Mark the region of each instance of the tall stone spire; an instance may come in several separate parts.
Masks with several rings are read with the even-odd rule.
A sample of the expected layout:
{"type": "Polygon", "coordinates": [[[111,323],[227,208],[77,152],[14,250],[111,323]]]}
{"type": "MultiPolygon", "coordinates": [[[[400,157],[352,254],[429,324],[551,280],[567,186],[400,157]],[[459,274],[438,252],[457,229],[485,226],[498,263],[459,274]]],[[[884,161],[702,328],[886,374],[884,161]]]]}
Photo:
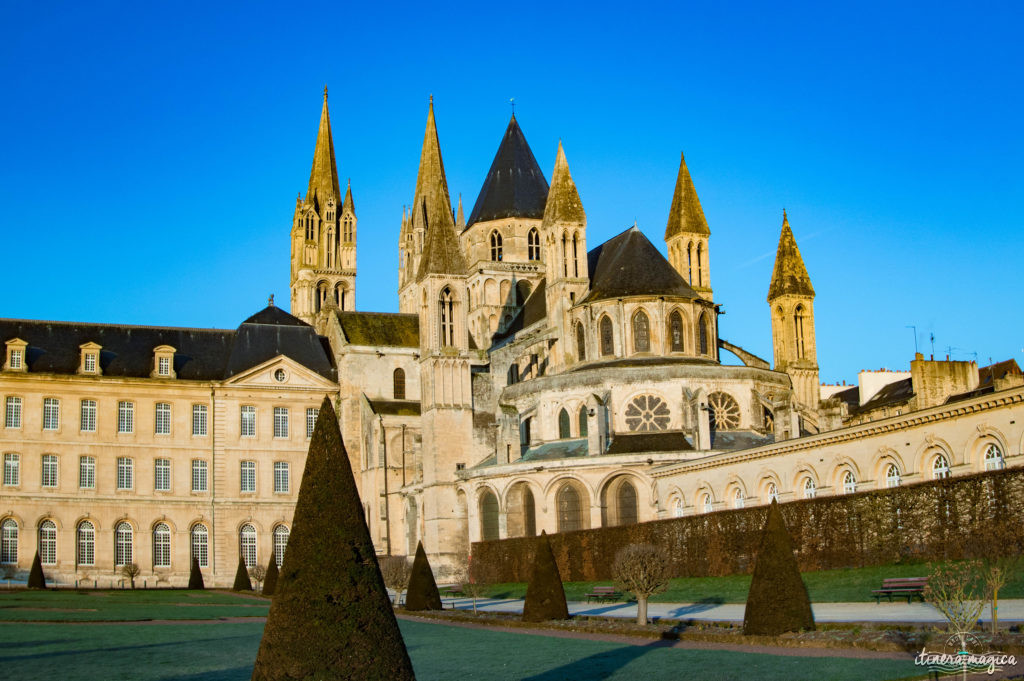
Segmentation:
{"type": "Polygon", "coordinates": [[[666,241],[677,235],[685,233],[693,234],[710,235],[710,230],[703,211],[683,154],[681,153],[681,160],[666,229],[665,237],[666,241]]]}
{"type": "Polygon", "coordinates": [[[769,302],[783,295],[795,295],[813,298],[815,294],[807,271],[788,221],[788,217],[784,209],[782,229],[779,240],[774,269],[767,298],[769,302]]]}
{"type": "Polygon", "coordinates": [[[552,225],[556,223],[586,223],[586,216],[576,186],[572,178],[561,141],[559,141],[555,165],[543,215],[544,225],[552,225]]]}
{"type": "Polygon", "coordinates": [[[336,202],[341,195],[340,191],[328,109],[328,93],[325,85],[323,103],[310,177],[305,201],[315,203],[318,213],[327,203],[328,197],[333,195],[336,202]]]}
{"type": "Polygon", "coordinates": [[[348,212],[354,214],[354,204],[351,187],[351,180],[349,178],[342,208],[342,213],[348,212]]]}
{"type": "Polygon", "coordinates": [[[417,281],[430,274],[466,274],[466,265],[456,231],[434,116],[432,96],[431,97],[426,129],[419,167],[412,217],[413,228],[425,230],[424,246],[417,274],[417,281]]]}
{"type": "Polygon", "coordinates": [[[462,198],[460,192],[458,199],[458,203],[456,219],[456,228],[460,233],[464,230],[466,226],[463,209],[462,198]]]}

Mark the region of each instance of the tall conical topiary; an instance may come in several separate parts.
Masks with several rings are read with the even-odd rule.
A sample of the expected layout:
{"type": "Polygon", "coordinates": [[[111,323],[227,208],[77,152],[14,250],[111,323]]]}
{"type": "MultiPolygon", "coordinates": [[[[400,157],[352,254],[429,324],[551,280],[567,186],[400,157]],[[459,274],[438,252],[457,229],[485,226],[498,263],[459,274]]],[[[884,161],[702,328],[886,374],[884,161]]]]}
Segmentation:
{"type": "Polygon", "coordinates": [[[246,565],[241,554],[239,556],[239,561],[232,589],[236,591],[252,591],[253,589],[246,565]]]}
{"type": "Polygon", "coordinates": [[[37,550],[35,554],[28,578],[27,587],[31,589],[46,589],[45,577],[42,566],[40,555],[37,550]]]}
{"type": "Polygon", "coordinates": [[[528,622],[537,622],[549,620],[568,619],[569,615],[563,586],[556,562],[546,532],[543,532],[537,542],[533,565],[523,608],[522,620],[528,622]]]}
{"type": "Polygon", "coordinates": [[[416,678],[381,575],[336,415],[330,400],[324,398],[313,433],[295,509],[291,534],[262,638],[252,677],[253,681],[295,681],[306,679],[407,681],[416,678]]]}
{"type": "Polygon", "coordinates": [[[405,605],[406,610],[418,611],[427,610],[439,610],[443,608],[437,585],[421,541],[417,548],[412,568],[406,596],[405,605]]]}
{"type": "Polygon", "coordinates": [[[264,596],[273,596],[279,576],[279,569],[277,564],[276,555],[272,552],[264,580],[262,592],[264,596]]]}
{"type": "Polygon", "coordinates": [[[792,547],[792,541],[778,506],[777,501],[773,500],[768,512],[755,561],[755,565],[744,616],[744,633],[750,635],[778,635],[783,633],[814,629],[815,625],[807,589],[802,579],[792,547]]]}
{"type": "Polygon", "coordinates": [[[197,557],[193,556],[192,560],[188,585],[188,589],[193,590],[203,590],[205,587],[204,580],[197,557]]]}

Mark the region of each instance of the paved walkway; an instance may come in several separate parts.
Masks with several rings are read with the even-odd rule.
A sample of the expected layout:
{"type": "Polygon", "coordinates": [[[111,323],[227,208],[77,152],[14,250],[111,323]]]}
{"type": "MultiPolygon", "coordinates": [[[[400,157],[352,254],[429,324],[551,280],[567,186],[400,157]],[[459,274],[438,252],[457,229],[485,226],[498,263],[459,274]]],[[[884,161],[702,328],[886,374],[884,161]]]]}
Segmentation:
{"type": "MultiPolygon", "coordinates": [[[[883,603],[821,603],[811,605],[817,622],[889,622],[912,623],[945,623],[945,619],[933,606],[925,603],[883,603]]],[[[744,603],[649,603],[648,614],[650,618],[689,619],[730,622],[742,622],[745,608],[744,603]]],[[[636,618],[636,603],[590,603],[569,601],[569,614],[630,618],[636,618]]],[[[477,609],[486,612],[522,612],[523,599],[477,599],[477,609]]],[[[1006,599],[999,602],[999,622],[1024,622],[1024,599],[1006,599]]],[[[472,600],[467,598],[444,598],[444,606],[467,610],[473,609],[472,600]]],[[[990,620],[989,607],[985,607],[981,618],[984,622],[990,620]]]]}

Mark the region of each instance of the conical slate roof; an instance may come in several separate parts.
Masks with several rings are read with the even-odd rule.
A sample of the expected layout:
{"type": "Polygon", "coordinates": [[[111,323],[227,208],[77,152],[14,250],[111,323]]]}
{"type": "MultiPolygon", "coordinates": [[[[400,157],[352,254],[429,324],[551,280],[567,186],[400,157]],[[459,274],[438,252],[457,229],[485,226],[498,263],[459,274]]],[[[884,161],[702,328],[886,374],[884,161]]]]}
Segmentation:
{"type": "Polygon", "coordinates": [[[589,270],[591,274],[590,292],[583,302],[637,295],[659,295],[697,299],[698,295],[635,225],[629,229],[590,251],[588,255],[589,270]]]}
{"type": "Polygon", "coordinates": [[[666,229],[665,238],[666,240],[678,234],[685,233],[693,233],[705,235],[710,235],[710,231],[684,157],[681,152],[681,160],[666,229]]]}
{"type": "Polygon", "coordinates": [[[549,186],[513,114],[491,165],[466,226],[471,226],[476,222],[513,217],[541,219],[544,214],[549,186]]]}
{"type": "Polygon", "coordinates": [[[547,226],[558,223],[572,223],[581,224],[586,222],[586,216],[575,184],[571,175],[561,142],[559,142],[551,185],[544,212],[544,221],[547,226]]]}
{"type": "Polygon", "coordinates": [[[767,298],[768,302],[782,295],[795,295],[808,296],[813,298],[815,294],[807,271],[788,221],[785,211],[773,273],[767,298]]]}
{"type": "Polygon", "coordinates": [[[339,187],[327,100],[327,89],[325,86],[323,104],[309,183],[305,200],[314,204],[318,213],[326,204],[329,196],[334,195],[336,202],[341,195],[339,187]]]}

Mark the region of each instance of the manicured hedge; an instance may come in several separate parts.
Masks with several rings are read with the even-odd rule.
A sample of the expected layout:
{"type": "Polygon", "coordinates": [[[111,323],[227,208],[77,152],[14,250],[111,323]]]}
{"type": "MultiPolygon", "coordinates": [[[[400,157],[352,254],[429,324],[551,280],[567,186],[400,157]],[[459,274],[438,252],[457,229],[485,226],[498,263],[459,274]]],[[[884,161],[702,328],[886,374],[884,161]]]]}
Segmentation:
{"type": "MultiPolygon", "coordinates": [[[[902,562],[1018,554],[1024,549],[1024,468],[1014,468],[861,493],[790,502],[780,505],[802,571],[881,565],[902,562]]],[[[674,576],[717,576],[750,572],[768,506],[761,506],[615,527],[601,528],[549,535],[562,578],[567,581],[611,580],[611,566],[617,551],[627,544],[646,543],[664,547],[671,555],[674,576]]],[[[489,583],[528,581],[537,539],[533,537],[473,543],[472,558],[489,583]]]]}

